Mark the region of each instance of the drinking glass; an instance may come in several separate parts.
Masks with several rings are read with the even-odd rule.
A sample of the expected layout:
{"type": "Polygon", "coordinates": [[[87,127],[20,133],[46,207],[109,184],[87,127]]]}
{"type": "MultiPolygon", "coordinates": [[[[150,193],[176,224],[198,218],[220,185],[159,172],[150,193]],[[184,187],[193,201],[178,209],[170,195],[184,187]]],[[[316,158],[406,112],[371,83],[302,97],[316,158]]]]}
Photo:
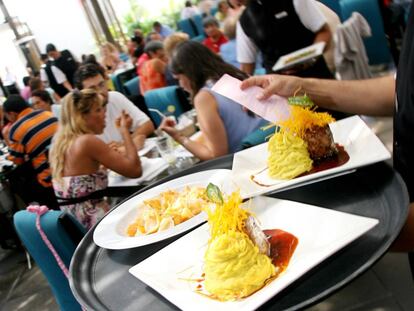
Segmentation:
{"type": "Polygon", "coordinates": [[[174,166],[174,165],[176,161],[176,156],[174,152],[174,148],[173,143],[170,137],[166,136],[161,136],[163,137],[158,137],[156,141],[157,148],[161,156],[170,166],[174,166]]]}

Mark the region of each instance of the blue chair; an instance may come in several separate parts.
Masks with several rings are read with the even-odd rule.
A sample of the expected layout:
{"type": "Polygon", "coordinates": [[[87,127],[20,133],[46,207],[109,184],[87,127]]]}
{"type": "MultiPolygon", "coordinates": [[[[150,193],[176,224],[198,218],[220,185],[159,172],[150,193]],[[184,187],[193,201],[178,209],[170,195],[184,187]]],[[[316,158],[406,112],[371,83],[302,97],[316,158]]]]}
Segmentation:
{"type": "Polygon", "coordinates": [[[218,11],[218,7],[212,7],[210,10],[210,15],[214,17],[215,15],[218,11]]]}
{"type": "Polygon", "coordinates": [[[388,64],[391,60],[391,56],[386,37],[385,36],[384,26],[382,21],[382,17],[380,11],[377,0],[340,0],[341,11],[343,19],[348,19],[355,11],[364,16],[371,28],[372,36],[364,39],[364,42],[370,65],[383,64],[388,64]]]}
{"type": "Polygon", "coordinates": [[[202,15],[195,15],[194,17],[193,15],[193,20],[196,26],[198,33],[198,35],[204,35],[203,19],[202,15]]]}
{"type": "Polygon", "coordinates": [[[177,24],[177,28],[183,32],[187,33],[190,37],[191,38],[197,37],[203,35],[204,35],[204,29],[202,23],[202,16],[200,15],[196,15],[191,18],[186,19],[178,21],[177,24]]]}
{"type": "MultiPolygon", "coordinates": [[[[55,258],[42,239],[36,227],[36,214],[26,211],[19,211],[14,216],[14,224],[17,232],[21,240],[47,279],[61,310],[66,311],[81,310],[81,307],[74,297],[70,288],[68,280],[57,263],[55,258]]],[[[73,238],[73,232],[80,234],[85,234],[85,229],[75,220],[67,214],[63,215],[63,211],[49,211],[41,216],[40,224],[43,230],[67,268],[69,267],[72,256],[77,246],[77,240],[73,238]],[[68,221],[70,224],[71,233],[68,232],[68,221]]]]}
{"type": "Polygon", "coordinates": [[[122,85],[120,82],[120,81],[117,76],[113,75],[111,75],[112,84],[113,84],[115,90],[119,92],[123,92],[122,85]]]}
{"type": "Polygon", "coordinates": [[[197,35],[195,31],[196,30],[191,24],[190,19],[185,19],[177,22],[177,28],[181,31],[188,34],[190,38],[196,37],[197,35]]]}
{"type": "Polygon", "coordinates": [[[155,109],[165,115],[174,115],[177,119],[184,111],[177,93],[178,86],[170,86],[166,87],[147,91],[144,95],[146,105],[150,111],[151,117],[155,123],[156,126],[158,127],[162,120],[159,114],[150,110],[151,109],[155,109]]]}
{"type": "Polygon", "coordinates": [[[279,128],[274,126],[272,126],[268,128],[265,127],[268,125],[265,125],[260,128],[254,131],[248,135],[241,141],[242,149],[246,149],[263,143],[267,141],[268,141],[271,136],[272,135],[279,130],[279,128]]]}
{"type": "Polygon", "coordinates": [[[118,72],[118,71],[111,75],[111,77],[114,87],[116,91],[124,93],[123,84],[127,81],[131,80],[132,78],[136,76],[136,70],[135,68],[131,68],[118,72]]]}
{"type": "Polygon", "coordinates": [[[141,94],[139,84],[140,80],[139,76],[137,76],[132,79],[124,83],[123,87],[126,94],[127,95],[139,95],[141,94]]]}
{"type": "Polygon", "coordinates": [[[190,39],[193,41],[195,41],[201,43],[204,41],[205,37],[204,35],[199,35],[190,39]]]}

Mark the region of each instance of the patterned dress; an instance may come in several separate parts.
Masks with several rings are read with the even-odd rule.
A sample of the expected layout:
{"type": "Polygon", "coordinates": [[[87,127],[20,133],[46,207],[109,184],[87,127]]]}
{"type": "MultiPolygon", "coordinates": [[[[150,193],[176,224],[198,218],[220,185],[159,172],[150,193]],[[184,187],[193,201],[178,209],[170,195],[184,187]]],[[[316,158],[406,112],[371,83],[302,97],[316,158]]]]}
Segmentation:
{"type": "MultiPolygon", "coordinates": [[[[101,169],[95,173],[87,175],[83,175],[62,177],[62,182],[53,180],[53,185],[56,196],[62,198],[80,198],[88,195],[96,191],[107,188],[108,184],[108,178],[106,170],[101,169]]],[[[85,228],[89,229],[95,225],[110,209],[110,205],[106,198],[98,199],[89,200],[71,205],[60,206],[61,210],[71,213],[85,228]]]]}

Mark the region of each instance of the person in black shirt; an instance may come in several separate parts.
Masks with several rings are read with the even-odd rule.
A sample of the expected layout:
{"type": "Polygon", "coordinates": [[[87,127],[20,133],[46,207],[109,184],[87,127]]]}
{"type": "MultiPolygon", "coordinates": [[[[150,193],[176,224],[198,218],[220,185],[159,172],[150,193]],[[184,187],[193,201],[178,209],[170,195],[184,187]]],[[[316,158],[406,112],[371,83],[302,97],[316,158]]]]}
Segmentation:
{"type": "Polygon", "coordinates": [[[61,70],[57,68],[49,58],[47,54],[41,54],[41,58],[42,64],[40,70],[40,77],[44,84],[48,87],[52,88],[59,97],[64,97],[72,88],[66,77],[61,70]],[[65,80],[62,83],[61,79],[65,80]]]}
{"type": "MultiPolygon", "coordinates": [[[[236,33],[237,49],[237,58],[241,66],[241,70],[251,75],[254,71],[257,51],[261,52],[263,60],[263,66],[268,74],[272,72],[272,69],[278,59],[282,56],[318,42],[324,42],[329,43],[332,35],[326,19],[318,7],[315,0],[244,0],[242,4],[246,4],[246,8],[243,12],[239,20],[236,33]]],[[[294,74],[305,77],[333,78],[332,74],[329,70],[323,57],[318,57],[314,64],[310,63],[299,65],[284,72],[287,74],[294,74]]]]}
{"type": "Polygon", "coordinates": [[[71,86],[75,85],[73,82],[74,74],[78,68],[79,64],[75,59],[71,52],[67,50],[59,51],[56,48],[52,43],[48,43],[46,47],[46,52],[49,57],[53,59],[53,65],[60,69],[66,76],[67,79],[71,86]]]}
{"type": "Polygon", "coordinates": [[[264,88],[261,99],[267,98],[272,94],[277,94],[283,96],[291,96],[299,88],[316,102],[319,106],[348,113],[378,116],[394,116],[394,144],[393,153],[394,167],[403,178],[407,186],[411,203],[408,217],[404,226],[393,246],[393,250],[400,251],[414,251],[414,122],[414,5],[411,8],[398,68],[396,82],[393,75],[366,80],[340,81],[277,75],[257,76],[249,78],[242,83],[242,89],[254,86],[260,86],[264,88]]]}

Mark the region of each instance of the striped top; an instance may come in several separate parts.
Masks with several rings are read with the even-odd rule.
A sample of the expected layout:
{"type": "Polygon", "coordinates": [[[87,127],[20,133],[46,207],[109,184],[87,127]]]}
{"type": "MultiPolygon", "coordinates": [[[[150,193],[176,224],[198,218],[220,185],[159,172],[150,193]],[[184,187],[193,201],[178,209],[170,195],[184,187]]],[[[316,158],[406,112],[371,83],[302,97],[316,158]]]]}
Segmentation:
{"type": "Polygon", "coordinates": [[[37,176],[37,180],[43,187],[51,187],[51,174],[47,154],[50,145],[53,137],[57,130],[58,122],[51,112],[39,110],[34,110],[31,108],[27,108],[19,113],[16,121],[11,126],[9,134],[9,139],[10,143],[9,148],[10,154],[9,159],[17,165],[21,165],[26,161],[31,161],[32,166],[37,176]]]}

